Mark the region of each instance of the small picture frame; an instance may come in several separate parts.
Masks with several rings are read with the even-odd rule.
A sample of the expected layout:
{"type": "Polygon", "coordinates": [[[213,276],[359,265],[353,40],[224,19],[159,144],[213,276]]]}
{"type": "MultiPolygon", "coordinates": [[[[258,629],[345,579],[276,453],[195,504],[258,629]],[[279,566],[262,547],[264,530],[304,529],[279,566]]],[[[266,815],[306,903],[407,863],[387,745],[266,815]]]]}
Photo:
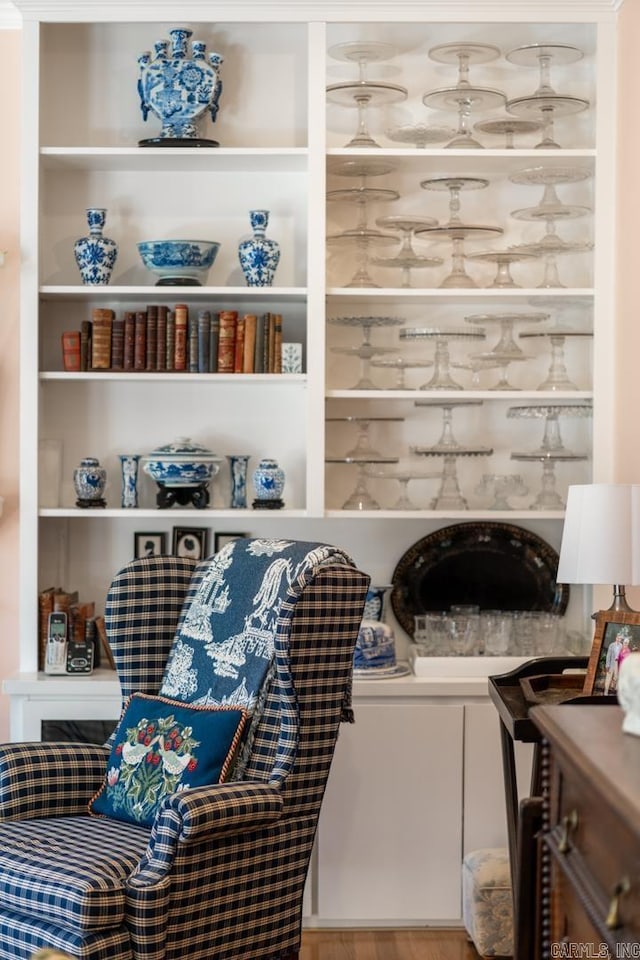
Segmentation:
{"type": "Polygon", "coordinates": [[[640,612],[607,610],[598,612],[595,616],[596,623],[593,643],[582,694],[590,696],[616,694],[619,666],[629,652],[640,652],[640,612]]]}
{"type": "Polygon", "coordinates": [[[167,551],[167,536],[165,532],[134,532],[134,558],[139,558],[164,555],[167,551]]]}
{"type": "Polygon", "coordinates": [[[208,555],[209,533],[209,528],[194,528],[174,527],[172,537],[172,554],[175,556],[192,558],[199,561],[208,555]]]}
{"type": "Polygon", "coordinates": [[[217,553],[227,544],[235,540],[246,537],[247,533],[239,533],[217,532],[216,531],[214,539],[214,552],[217,553]]]}

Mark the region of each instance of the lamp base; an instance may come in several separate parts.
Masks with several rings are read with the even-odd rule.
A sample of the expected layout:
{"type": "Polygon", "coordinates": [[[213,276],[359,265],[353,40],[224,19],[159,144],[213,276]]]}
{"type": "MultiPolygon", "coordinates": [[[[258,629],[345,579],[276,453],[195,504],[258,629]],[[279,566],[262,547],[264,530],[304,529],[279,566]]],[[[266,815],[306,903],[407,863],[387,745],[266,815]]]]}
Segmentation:
{"type": "Polygon", "coordinates": [[[607,610],[607,612],[625,612],[634,613],[638,612],[629,606],[626,599],[625,587],[622,585],[614,585],[613,589],[614,593],[612,605],[607,610]]]}

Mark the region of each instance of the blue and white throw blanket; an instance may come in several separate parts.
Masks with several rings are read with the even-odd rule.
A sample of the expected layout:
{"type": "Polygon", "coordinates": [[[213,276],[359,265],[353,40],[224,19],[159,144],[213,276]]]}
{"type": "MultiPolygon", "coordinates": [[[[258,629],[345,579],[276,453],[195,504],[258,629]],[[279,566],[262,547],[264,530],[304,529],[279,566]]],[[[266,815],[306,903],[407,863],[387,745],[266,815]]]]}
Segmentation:
{"type": "Polygon", "coordinates": [[[274,539],[239,539],[229,543],[216,555],[200,565],[196,573],[200,578],[197,588],[188,596],[168,660],[160,693],[164,696],[195,704],[244,706],[253,716],[248,742],[249,748],[272,677],[277,674],[281,699],[290,700],[289,722],[297,729],[297,708],[285,658],[277,657],[275,641],[277,630],[285,648],[296,603],[303,590],[321,566],[340,564],[354,566],[351,558],[338,548],[326,544],[274,539]]]}

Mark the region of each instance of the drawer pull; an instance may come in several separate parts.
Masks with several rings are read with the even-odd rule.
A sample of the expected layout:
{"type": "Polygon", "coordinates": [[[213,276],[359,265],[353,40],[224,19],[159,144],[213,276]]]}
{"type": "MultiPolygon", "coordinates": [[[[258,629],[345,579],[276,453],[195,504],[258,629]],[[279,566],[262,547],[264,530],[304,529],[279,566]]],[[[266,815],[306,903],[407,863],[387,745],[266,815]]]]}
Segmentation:
{"type": "Polygon", "coordinates": [[[605,925],[609,929],[617,929],[621,924],[619,913],[620,898],[629,892],[630,888],[630,883],[629,878],[625,877],[614,886],[605,925]]]}
{"type": "Polygon", "coordinates": [[[562,828],[562,832],[558,847],[559,851],[562,853],[567,853],[571,848],[570,834],[575,830],[578,824],[578,812],[574,809],[569,814],[564,816],[561,822],[562,828]]]}

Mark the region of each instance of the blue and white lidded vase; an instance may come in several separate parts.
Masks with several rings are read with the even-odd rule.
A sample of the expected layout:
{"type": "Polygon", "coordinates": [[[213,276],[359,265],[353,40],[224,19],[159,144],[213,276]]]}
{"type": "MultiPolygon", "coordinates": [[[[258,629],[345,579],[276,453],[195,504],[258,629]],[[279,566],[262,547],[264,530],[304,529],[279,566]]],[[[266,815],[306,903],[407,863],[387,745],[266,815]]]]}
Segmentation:
{"type": "Polygon", "coordinates": [[[77,265],[80,271],[82,282],[87,285],[107,285],[110,281],[112,272],[117,258],[118,248],[115,241],[103,236],[103,230],[106,220],[106,209],[100,208],[87,208],[86,213],[89,230],[89,236],[80,238],[74,242],[74,252],[77,265]]]}
{"type": "Polygon", "coordinates": [[[250,215],[250,220],[253,231],[253,238],[239,242],[238,253],[241,267],[248,286],[272,286],[274,275],[280,259],[280,251],[279,244],[265,235],[269,219],[269,210],[251,210],[250,215]]]}
{"type": "Polygon", "coordinates": [[[253,484],[257,498],[253,501],[253,508],[278,509],[284,506],[282,496],[286,475],[275,459],[262,458],[253,474],[253,484]]]}
{"type": "Polygon", "coordinates": [[[76,505],[80,507],[103,507],[107,505],[103,497],[106,484],[106,470],[101,466],[97,458],[88,457],[82,459],[79,465],[75,469],[73,475],[74,488],[77,496],[76,505]]]}
{"type": "Polygon", "coordinates": [[[247,508],[247,469],[250,455],[227,455],[230,467],[231,489],[231,500],[230,505],[232,509],[247,508]]]}
{"type": "Polygon", "coordinates": [[[121,454],[119,457],[121,465],[122,491],[121,492],[121,508],[138,508],[138,472],[140,455],[129,455],[121,454]]]}

